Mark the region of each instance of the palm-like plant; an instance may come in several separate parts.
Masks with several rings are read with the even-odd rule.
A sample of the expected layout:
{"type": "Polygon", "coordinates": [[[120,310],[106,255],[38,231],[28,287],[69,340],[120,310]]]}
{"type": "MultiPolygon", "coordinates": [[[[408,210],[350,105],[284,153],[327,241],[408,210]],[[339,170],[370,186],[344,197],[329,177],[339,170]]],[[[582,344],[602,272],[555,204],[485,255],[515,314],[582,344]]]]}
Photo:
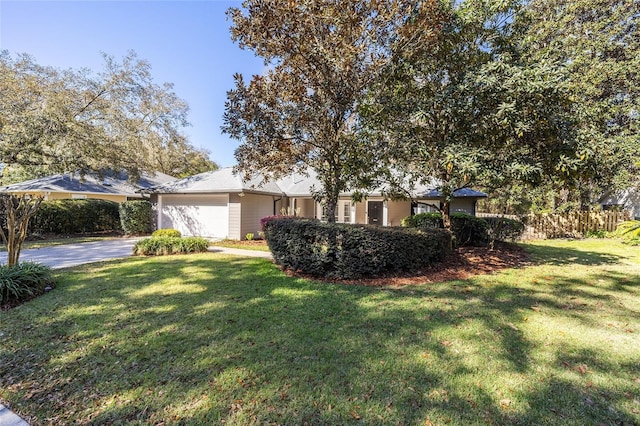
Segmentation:
{"type": "Polygon", "coordinates": [[[629,220],[631,221],[626,221],[619,224],[616,229],[616,234],[630,240],[636,239],[640,239],[640,220],[629,220]]]}

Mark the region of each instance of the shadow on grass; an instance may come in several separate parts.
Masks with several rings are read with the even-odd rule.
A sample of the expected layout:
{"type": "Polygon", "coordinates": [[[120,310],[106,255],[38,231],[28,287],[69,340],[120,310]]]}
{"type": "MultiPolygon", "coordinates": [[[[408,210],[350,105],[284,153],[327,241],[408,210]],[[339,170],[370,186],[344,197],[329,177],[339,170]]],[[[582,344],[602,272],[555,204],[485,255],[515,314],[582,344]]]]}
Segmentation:
{"type": "Polygon", "coordinates": [[[554,349],[552,366],[545,377],[538,374],[533,356],[536,344],[523,333],[522,310],[537,306],[555,313],[593,321],[590,315],[564,309],[562,301],[573,293],[582,297],[584,281],[548,289],[550,294],[498,285],[485,287],[470,280],[459,284],[397,290],[323,284],[286,277],[266,260],[204,256],[134,259],[80,269],[63,279],[56,291],[1,318],[12,322],[10,335],[3,338],[7,345],[0,355],[0,396],[10,398],[33,423],[152,424],[163,422],[170,424],[340,424],[362,422],[368,424],[441,424],[567,424],[600,423],[633,424],[638,421],[624,406],[625,392],[632,392],[633,385],[618,377],[613,385],[580,386],[564,377],[566,366],[587,362],[599,370],[639,374],[635,365],[614,365],[593,351],[576,352],[571,346],[554,349]],[[501,374],[521,382],[518,391],[498,388],[501,374]]]}
{"type": "Polygon", "coordinates": [[[614,254],[600,252],[575,249],[574,248],[545,246],[537,246],[534,244],[528,244],[527,249],[533,256],[534,263],[540,264],[559,265],[563,266],[568,265],[574,265],[593,266],[619,263],[624,258],[614,254]]]}

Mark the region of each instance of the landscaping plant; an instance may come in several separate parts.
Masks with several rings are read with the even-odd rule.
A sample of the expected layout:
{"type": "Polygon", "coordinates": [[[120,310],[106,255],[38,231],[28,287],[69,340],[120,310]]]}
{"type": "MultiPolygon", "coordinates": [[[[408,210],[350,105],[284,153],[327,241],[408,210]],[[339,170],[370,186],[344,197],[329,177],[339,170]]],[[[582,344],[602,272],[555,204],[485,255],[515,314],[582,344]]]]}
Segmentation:
{"type": "Polygon", "coordinates": [[[197,237],[173,237],[161,236],[159,237],[146,238],[137,241],[133,249],[133,254],[150,256],[161,255],[184,254],[190,253],[205,252],[208,250],[209,243],[206,239],[197,237]]]}
{"type": "Polygon", "coordinates": [[[152,224],[152,207],[151,203],[145,200],[132,200],[121,203],[119,206],[120,217],[123,231],[127,234],[131,235],[140,234],[146,234],[151,232],[152,224]]]}
{"type": "Polygon", "coordinates": [[[38,263],[26,261],[18,263],[14,265],[0,265],[0,305],[4,305],[22,301],[43,293],[47,287],[52,287],[54,283],[52,279],[51,270],[48,266],[38,263]]]}
{"type": "Polygon", "coordinates": [[[615,234],[624,238],[628,242],[636,245],[640,245],[640,220],[633,220],[622,222],[616,229],[615,234]]]}
{"type": "Polygon", "coordinates": [[[443,259],[452,251],[452,242],[451,233],[443,229],[431,229],[419,230],[407,228],[324,223],[314,219],[308,219],[284,217],[272,217],[264,221],[264,231],[267,242],[277,264],[285,268],[319,277],[350,279],[395,272],[407,272],[416,271],[443,259]]]}
{"type": "Polygon", "coordinates": [[[158,229],[152,233],[152,237],[175,237],[179,238],[183,236],[182,235],[180,231],[173,229],[158,229]]]}

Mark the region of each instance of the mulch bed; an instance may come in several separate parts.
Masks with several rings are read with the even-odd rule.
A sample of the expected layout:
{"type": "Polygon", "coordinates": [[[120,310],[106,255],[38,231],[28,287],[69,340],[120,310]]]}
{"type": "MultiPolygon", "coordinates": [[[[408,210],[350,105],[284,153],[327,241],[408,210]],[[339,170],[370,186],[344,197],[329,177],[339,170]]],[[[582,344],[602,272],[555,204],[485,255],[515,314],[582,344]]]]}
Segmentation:
{"type": "MultiPolygon", "coordinates": [[[[489,274],[505,269],[521,267],[531,264],[530,255],[520,246],[507,243],[497,243],[493,250],[488,247],[460,247],[442,262],[433,265],[427,269],[411,274],[395,274],[372,278],[366,278],[355,280],[324,280],[329,282],[355,285],[395,287],[455,280],[463,280],[476,275],[489,274]]],[[[293,275],[290,271],[286,271],[288,275],[293,275]]],[[[312,279],[313,277],[306,277],[312,279]]]]}

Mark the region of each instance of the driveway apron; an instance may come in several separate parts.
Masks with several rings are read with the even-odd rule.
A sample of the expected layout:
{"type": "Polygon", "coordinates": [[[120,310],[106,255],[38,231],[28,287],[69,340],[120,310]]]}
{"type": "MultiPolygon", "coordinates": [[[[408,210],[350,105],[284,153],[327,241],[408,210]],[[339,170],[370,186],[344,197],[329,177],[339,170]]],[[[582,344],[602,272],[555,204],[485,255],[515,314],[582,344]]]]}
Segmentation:
{"type": "MultiPolygon", "coordinates": [[[[69,267],[89,263],[103,261],[131,256],[133,247],[138,238],[121,238],[117,239],[81,243],[67,244],[36,249],[22,249],[20,256],[20,261],[32,261],[41,263],[56,269],[69,267]]],[[[0,263],[5,264],[7,259],[7,253],[3,251],[0,255],[0,263]]]]}

